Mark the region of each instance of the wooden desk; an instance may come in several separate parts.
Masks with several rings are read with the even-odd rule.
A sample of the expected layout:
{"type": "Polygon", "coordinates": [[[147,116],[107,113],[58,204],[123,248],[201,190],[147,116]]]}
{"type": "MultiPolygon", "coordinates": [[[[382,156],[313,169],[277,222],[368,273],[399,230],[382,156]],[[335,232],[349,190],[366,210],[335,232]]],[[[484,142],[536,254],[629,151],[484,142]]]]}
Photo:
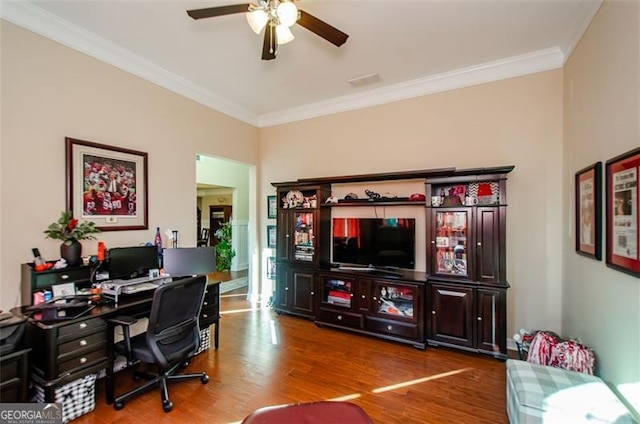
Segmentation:
{"type": "MultiPolygon", "coordinates": [[[[122,298],[117,306],[112,304],[96,307],[84,316],[71,320],[52,322],[40,322],[28,317],[25,338],[25,346],[30,349],[30,376],[33,381],[43,387],[45,394],[45,402],[55,402],[55,388],[90,374],[112,367],[114,358],[113,347],[113,331],[108,331],[107,319],[119,315],[126,315],[138,318],[148,316],[151,306],[153,292],[122,298]]],[[[214,344],[218,349],[219,331],[219,281],[208,283],[207,292],[199,320],[201,329],[207,328],[215,323],[214,344]]],[[[26,315],[26,305],[11,310],[15,315],[26,315]]],[[[107,386],[112,385],[109,373],[107,373],[107,386]]],[[[107,402],[112,401],[107,394],[107,402]]]]}

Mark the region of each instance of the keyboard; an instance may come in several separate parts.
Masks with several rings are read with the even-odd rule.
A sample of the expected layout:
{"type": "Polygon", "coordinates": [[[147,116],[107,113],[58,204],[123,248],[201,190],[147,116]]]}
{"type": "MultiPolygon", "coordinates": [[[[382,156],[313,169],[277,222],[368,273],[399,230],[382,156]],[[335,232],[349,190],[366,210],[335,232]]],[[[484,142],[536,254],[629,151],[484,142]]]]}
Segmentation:
{"type": "Polygon", "coordinates": [[[121,292],[124,294],[133,294],[151,290],[155,290],[159,285],[157,283],[149,282],[144,282],[142,283],[129,285],[122,287],[121,292]]]}

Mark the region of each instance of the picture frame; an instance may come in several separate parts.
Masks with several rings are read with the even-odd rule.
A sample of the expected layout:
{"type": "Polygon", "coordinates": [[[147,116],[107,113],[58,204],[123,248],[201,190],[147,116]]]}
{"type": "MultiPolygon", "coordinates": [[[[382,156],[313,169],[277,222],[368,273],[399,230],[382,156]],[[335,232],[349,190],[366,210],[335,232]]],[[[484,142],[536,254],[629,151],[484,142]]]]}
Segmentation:
{"type": "Polygon", "coordinates": [[[267,247],[271,248],[275,248],[276,246],[276,239],[277,235],[276,230],[277,227],[274,225],[268,225],[267,228],[267,247]]]}
{"type": "Polygon", "coordinates": [[[144,152],[66,137],[66,206],[75,218],[93,221],[101,231],[140,230],[148,229],[148,154],[144,152]]]}
{"type": "Polygon", "coordinates": [[[638,186],[640,171],[640,148],[637,148],[608,160],[605,167],[606,183],[606,198],[605,202],[606,208],[606,266],[637,277],[640,276],[640,258],[638,249],[639,239],[639,199],[638,186]]]}
{"type": "Polygon", "coordinates": [[[276,278],[276,262],[275,257],[267,257],[266,270],[266,278],[270,280],[275,280],[276,278]]]}
{"type": "Polygon", "coordinates": [[[575,249],[578,254],[598,260],[602,260],[602,162],[597,162],[578,171],[575,175],[575,249]]]}
{"type": "Polygon", "coordinates": [[[273,195],[271,196],[267,196],[268,214],[268,219],[273,219],[277,218],[277,202],[276,197],[277,196],[273,195]]]}

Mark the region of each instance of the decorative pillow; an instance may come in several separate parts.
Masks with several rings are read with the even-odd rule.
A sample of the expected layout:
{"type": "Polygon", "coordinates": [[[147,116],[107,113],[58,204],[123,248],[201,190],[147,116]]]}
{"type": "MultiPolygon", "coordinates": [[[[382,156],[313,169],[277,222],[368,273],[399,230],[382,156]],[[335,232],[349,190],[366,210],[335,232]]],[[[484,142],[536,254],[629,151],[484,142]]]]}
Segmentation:
{"type": "Polygon", "coordinates": [[[595,362],[595,356],[592,350],[589,349],[583,345],[574,341],[564,341],[554,346],[552,350],[549,365],[555,367],[561,368],[572,371],[593,375],[595,362]]]}
{"type": "Polygon", "coordinates": [[[549,365],[553,349],[559,342],[558,338],[555,334],[543,331],[539,331],[533,339],[530,346],[527,358],[527,361],[531,363],[543,365],[549,365]]]}

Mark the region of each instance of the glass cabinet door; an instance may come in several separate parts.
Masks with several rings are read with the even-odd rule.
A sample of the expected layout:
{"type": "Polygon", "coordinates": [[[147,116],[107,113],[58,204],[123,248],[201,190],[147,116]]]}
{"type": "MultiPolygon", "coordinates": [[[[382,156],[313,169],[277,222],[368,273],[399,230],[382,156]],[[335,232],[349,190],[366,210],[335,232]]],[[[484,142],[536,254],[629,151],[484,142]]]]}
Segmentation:
{"type": "Polygon", "coordinates": [[[418,298],[417,288],[415,286],[406,284],[395,284],[380,281],[374,283],[374,291],[377,302],[375,313],[381,317],[394,319],[399,318],[411,321],[416,321],[417,317],[414,315],[414,311],[417,311],[416,303],[418,298]]]}
{"type": "Polygon", "coordinates": [[[293,248],[294,258],[297,261],[312,262],[314,261],[315,248],[314,229],[314,212],[304,212],[300,211],[293,214],[294,224],[294,231],[293,248]]]}
{"type": "Polygon", "coordinates": [[[469,233],[469,226],[471,215],[471,209],[463,210],[440,210],[434,211],[435,215],[435,262],[433,268],[436,274],[456,276],[469,277],[468,247],[470,242],[469,233]]]}
{"type": "Polygon", "coordinates": [[[323,277],[322,297],[321,301],[323,303],[346,308],[352,308],[352,303],[353,295],[355,288],[354,282],[338,278],[323,277]]]}

